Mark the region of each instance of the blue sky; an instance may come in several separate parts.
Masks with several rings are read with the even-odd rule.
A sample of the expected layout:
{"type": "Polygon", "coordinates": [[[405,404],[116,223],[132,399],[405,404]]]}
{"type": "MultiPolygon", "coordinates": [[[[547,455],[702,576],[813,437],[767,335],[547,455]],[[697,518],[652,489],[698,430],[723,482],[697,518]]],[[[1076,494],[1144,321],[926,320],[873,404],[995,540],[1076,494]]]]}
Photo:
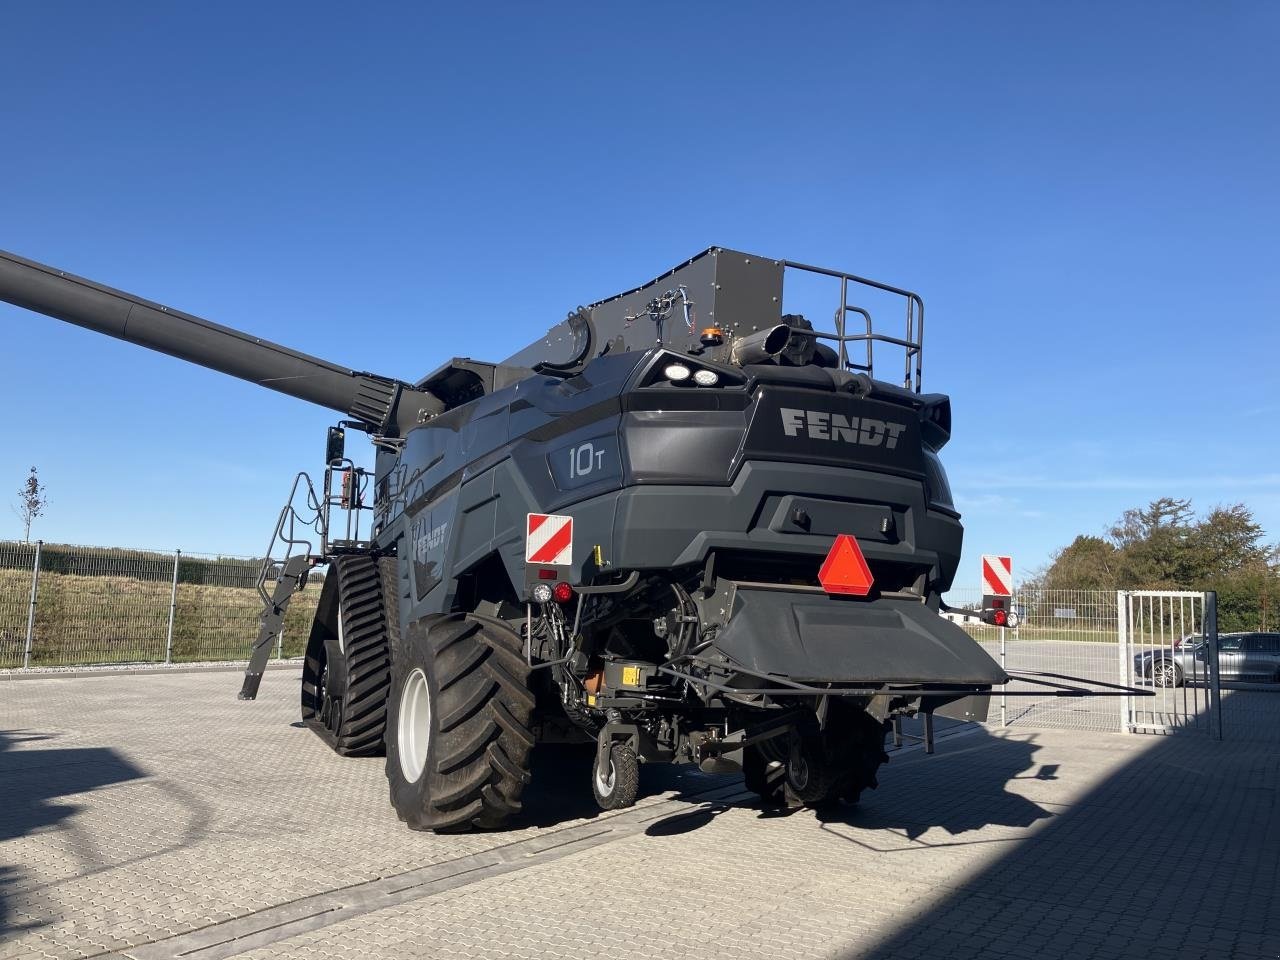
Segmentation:
{"type": "MultiPolygon", "coordinates": [[[[414,379],[453,355],[503,358],[580,304],[638,284],[711,243],[850,270],[921,291],[928,307],[924,386],[953,395],[955,437],[945,457],[968,534],[960,583],[976,583],[979,552],[1011,553],[1026,572],[1079,532],[1100,532],[1124,509],[1163,495],[1192,497],[1199,508],[1241,500],[1280,538],[1277,347],[1280,91],[1274,64],[1280,7],[1264,4],[1104,4],[973,3],[612,5],[408,5],[130,3],[8,6],[0,35],[0,247],[356,367],[414,379]]],[[[15,490],[36,463],[53,499],[33,533],[49,540],[238,553],[261,551],[292,474],[319,462],[328,412],[1,304],[0,386],[6,409],[0,453],[0,490],[15,490]]],[[[21,535],[17,517],[1,511],[0,538],[21,535]]]]}

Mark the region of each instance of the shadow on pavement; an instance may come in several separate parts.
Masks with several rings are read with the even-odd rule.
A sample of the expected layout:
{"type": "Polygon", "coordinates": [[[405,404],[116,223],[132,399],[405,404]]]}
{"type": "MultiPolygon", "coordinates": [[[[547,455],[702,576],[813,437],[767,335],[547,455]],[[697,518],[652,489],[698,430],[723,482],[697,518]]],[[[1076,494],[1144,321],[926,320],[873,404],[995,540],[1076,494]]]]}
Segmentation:
{"type": "MultiPolygon", "coordinates": [[[[1033,742],[996,736],[979,726],[959,738],[941,741],[938,758],[964,763],[964,754],[981,752],[983,776],[979,785],[972,776],[941,790],[937,784],[916,783],[913,788],[894,780],[905,759],[928,764],[921,753],[900,754],[897,768],[892,760],[881,770],[880,781],[894,788],[892,803],[877,802],[877,791],[865,792],[860,804],[837,804],[815,810],[767,805],[757,800],[710,804],[658,820],[645,831],[648,836],[671,836],[687,833],[709,824],[721,813],[736,806],[757,809],[761,819],[802,815],[815,816],[822,825],[845,825],[868,831],[892,831],[913,841],[933,827],[941,827],[956,836],[995,824],[1023,828],[1051,815],[1040,806],[1003,788],[1008,783],[1019,778],[1056,779],[1057,765],[1036,768],[1034,753],[1039,749],[1033,742]],[[976,790],[982,791],[981,803],[968,802],[962,795],[976,790]],[[998,740],[998,750],[987,750],[998,740]]],[[[849,843],[862,842],[844,833],[832,833],[849,843]]],[[[929,780],[927,776],[912,776],[912,781],[929,780]]]]}
{"type": "Polygon", "coordinates": [[[594,744],[541,744],[534,748],[532,759],[532,778],[522,797],[522,812],[506,828],[516,830],[528,827],[552,827],[570,820],[596,817],[600,812],[590,788],[590,772],[594,754],[594,744]]]}
{"type": "MultiPolygon", "coordinates": [[[[574,820],[595,818],[601,813],[591,789],[591,773],[595,752],[595,744],[544,744],[535,747],[531,782],[523,794],[523,813],[511,822],[508,829],[555,826],[574,820]]],[[[680,795],[693,794],[740,781],[740,777],[703,774],[692,765],[642,764],[639,799],[673,791],[680,795]]]]}
{"type": "MultiPolygon", "coordinates": [[[[56,739],[54,735],[30,732],[0,730],[0,842],[55,827],[81,809],[77,804],[55,802],[58,798],[82,793],[108,785],[138,778],[146,775],[110,748],[35,749],[15,746],[56,739]]],[[[0,941],[11,933],[31,926],[15,926],[10,914],[8,890],[21,880],[20,865],[0,864],[0,941]]]]}
{"type": "MultiPolygon", "coordinates": [[[[871,949],[849,958],[976,958],[992,956],[1145,958],[1164,960],[1187,957],[1244,960],[1280,955],[1280,823],[1277,790],[1280,785],[1280,756],[1254,742],[1218,742],[1190,730],[1161,737],[1143,737],[1145,748],[993,863],[973,875],[871,949]]],[[[901,825],[899,810],[887,810],[849,821],[867,827],[901,825]]],[[[1029,811],[997,802],[992,812],[1025,821],[1029,811]]],[[[961,816],[949,829],[969,829],[974,824],[961,816]]],[[[935,891],[921,890],[921,901],[930,900],[935,891]]]]}
{"type": "MultiPolygon", "coordinates": [[[[1041,748],[1033,742],[993,734],[982,726],[960,738],[940,743],[938,756],[930,759],[919,753],[910,755],[913,761],[926,765],[921,772],[927,773],[929,764],[943,760],[964,765],[969,754],[981,759],[981,776],[941,784],[929,776],[913,790],[896,789],[892,803],[876,802],[876,792],[865,793],[861,804],[818,811],[818,819],[825,824],[843,824],[865,830],[893,831],[913,841],[934,827],[941,827],[955,837],[993,825],[1024,828],[1051,816],[1044,808],[1005,787],[1017,779],[1056,779],[1058,765],[1038,768],[1033,756],[1041,748]],[[974,793],[981,797],[977,803],[969,799],[974,793]]],[[[896,770],[892,761],[880,772],[881,783],[891,782],[896,770]]]]}

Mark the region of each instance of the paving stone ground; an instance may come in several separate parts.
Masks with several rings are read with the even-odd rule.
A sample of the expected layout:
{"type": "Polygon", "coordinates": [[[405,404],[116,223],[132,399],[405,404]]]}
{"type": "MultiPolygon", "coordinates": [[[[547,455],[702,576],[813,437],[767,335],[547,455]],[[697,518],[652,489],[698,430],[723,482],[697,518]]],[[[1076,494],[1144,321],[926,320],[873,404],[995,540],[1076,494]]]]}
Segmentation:
{"type": "Polygon", "coordinates": [[[752,805],[736,780],[647,768],[641,809],[602,817],[593,810],[581,754],[541,755],[527,818],[510,831],[445,837],[408,832],[390,812],[380,760],[339,760],[295,722],[297,672],[272,671],[256,703],[236,702],[237,675],[213,673],[27,680],[0,683],[0,957],[248,958],[729,957],[1025,957],[1280,958],[1280,695],[1234,693],[1225,703],[1248,718],[1221,744],[1193,734],[1158,737],[1023,728],[951,730],[932,757],[917,750],[898,753],[860,806],[826,814],[772,815],[752,805]]]}

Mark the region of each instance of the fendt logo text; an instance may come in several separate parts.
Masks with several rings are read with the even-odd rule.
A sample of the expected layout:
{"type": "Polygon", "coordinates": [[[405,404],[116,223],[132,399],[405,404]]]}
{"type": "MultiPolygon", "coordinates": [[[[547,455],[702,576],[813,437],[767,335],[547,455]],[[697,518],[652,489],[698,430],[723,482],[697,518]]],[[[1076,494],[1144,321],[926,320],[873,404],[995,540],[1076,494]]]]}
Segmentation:
{"type": "Polygon", "coordinates": [[[838,441],[869,446],[884,445],[886,449],[895,449],[901,432],[906,428],[905,424],[870,418],[847,417],[836,413],[780,407],[783,429],[787,436],[794,437],[803,432],[811,439],[838,441]]]}

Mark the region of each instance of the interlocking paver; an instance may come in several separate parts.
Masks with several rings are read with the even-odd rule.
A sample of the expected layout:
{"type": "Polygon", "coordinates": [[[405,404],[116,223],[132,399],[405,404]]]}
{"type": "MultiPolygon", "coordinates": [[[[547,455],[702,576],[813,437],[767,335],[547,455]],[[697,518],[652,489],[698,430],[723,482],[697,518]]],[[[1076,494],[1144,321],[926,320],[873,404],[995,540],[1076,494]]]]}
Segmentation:
{"type": "MultiPolygon", "coordinates": [[[[590,849],[342,920],[247,952],[251,960],[327,955],[340,958],[613,957],[1168,957],[1277,955],[1280,834],[1274,804],[1280,782],[1274,732],[1258,726],[1259,739],[1215,743],[1193,735],[1160,738],[1028,730],[985,730],[940,742],[937,756],[898,755],[859,809],[774,816],[744,804],[696,806],[590,849]]],[[[272,672],[256,704],[236,702],[234,674],[123,676],[7,682],[0,691],[0,957],[86,957],[197,930],[316,895],[569,828],[591,812],[584,777],[555,771],[561,793],[537,794],[529,823],[507,833],[440,837],[406,832],[388,808],[380,760],[340,760],[294,723],[297,674],[272,672]]],[[[706,788],[718,782],[692,775],[681,782],[706,788]]]]}

